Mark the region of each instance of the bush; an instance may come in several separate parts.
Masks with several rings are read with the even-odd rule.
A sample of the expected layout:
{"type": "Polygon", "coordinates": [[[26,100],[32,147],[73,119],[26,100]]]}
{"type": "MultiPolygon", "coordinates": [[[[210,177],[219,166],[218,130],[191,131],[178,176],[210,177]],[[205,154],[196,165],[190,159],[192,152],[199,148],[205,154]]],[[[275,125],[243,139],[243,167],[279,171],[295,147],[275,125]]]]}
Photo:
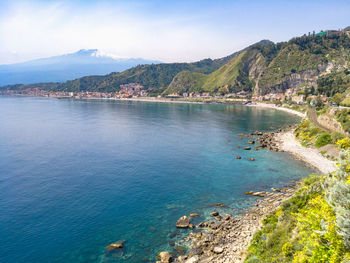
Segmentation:
{"type": "Polygon", "coordinates": [[[340,148],[345,149],[349,149],[350,147],[350,139],[347,137],[346,137],[342,139],[337,141],[336,143],[340,148]]]}
{"type": "Polygon", "coordinates": [[[319,148],[328,144],[331,143],[332,139],[331,138],[331,134],[328,133],[324,133],[320,135],[317,139],[315,143],[315,147],[319,148]]]}
{"type": "Polygon", "coordinates": [[[332,206],[335,212],[336,222],[338,232],[343,238],[344,244],[350,251],[350,186],[349,182],[350,176],[350,151],[342,151],[339,155],[339,159],[338,168],[329,178],[326,182],[328,186],[326,190],[327,199],[328,203],[332,206]]]}
{"type": "Polygon", "coordinates": [[[331,135],[331,137],[332,143],[336,144],[337,142],[338,141],[344,138],[344,135],[341,133],[337,132],[333,132],[331,135]]]}

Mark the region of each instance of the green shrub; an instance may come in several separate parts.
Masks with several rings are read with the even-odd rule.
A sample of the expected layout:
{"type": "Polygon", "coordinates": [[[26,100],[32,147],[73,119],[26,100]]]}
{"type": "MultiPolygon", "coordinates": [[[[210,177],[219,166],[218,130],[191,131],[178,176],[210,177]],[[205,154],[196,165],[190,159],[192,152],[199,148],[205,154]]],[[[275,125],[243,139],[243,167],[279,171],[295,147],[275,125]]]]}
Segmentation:
{"type": "Polygon", "coordinates": [[[328,187],[326,190],[327,198],[328,203],[332,206],[335,211],[336,224],[338,228],[338,232],[343,238],[345,246],[350,250],[350,190],[350,151],[342,151],[339,155],[339,161],[337,171],[330,176],[327,181],[328,187]]]}
{"type": "Polygon", "coordinates": [[[337,132],[333,132],[332,131],[331,136],[332,143],[336,144],[337,142],[338,141],[344,138],[344,135],[341,133],[337,132]]]}
{"type": "Polygon", "coordinates": [[[329,133],[324,133],[320,135],[317,139],[315,143],[315,147],[319,148],[328,144],[331,143],[332,139],[331,138],[331,134],[329,133]]]}
{"type": "Polygon", "coordinates": [[[346,132],[350,132],[350,109],[342,109],[344,110],[339,110],[335,112],[335,117],[337,121],[341,124],[343,128],[346,132]]]}
{"type": "Polygon", "coordinates": [[[285,257],[289,257],[293,256],[294,251],[294,247],[290,242],[286,242],[282,247],[282,252],[285,257]]]}
{"type": "Polygon", "coordinates": [[[348,137],[344,137],[343,139],[337,141],[336,143],[340,148],[345,149],[349,149],[350,147],[350,139],[348,137]]]}

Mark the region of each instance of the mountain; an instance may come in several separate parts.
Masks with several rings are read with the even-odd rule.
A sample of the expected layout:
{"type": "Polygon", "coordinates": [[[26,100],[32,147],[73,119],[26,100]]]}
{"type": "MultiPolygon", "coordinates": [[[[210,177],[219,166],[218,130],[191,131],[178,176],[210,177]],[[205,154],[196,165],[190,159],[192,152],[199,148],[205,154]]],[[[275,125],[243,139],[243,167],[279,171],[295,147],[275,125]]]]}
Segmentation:
{"type": "MultiPolygon", "coordinates": [[[[169,63],[145,65],[139,65],[117,73],[112,73],[102,76],[88,76],[60,83],[42,84],[36,84],[36,87],[54,91],[90,91],[111,92],[120,91],[120,85],[132,82],[142,84],[151,96],[175,93],[182,94],[186,92],[208,92],[213,95],[239,92],[244,90],[256,95],[263,95],[269,93],[283,92],[290,88],[296,88],[313,90],[317,94],[325,94],[332,97],[337,93],[343,94],[343,100],[350,94],[350,30],[338,31],[330,30],[321,35],[317,34],[293,38],[286,42],[274,43],[265,39],[231,55],[218,59],[206,59],[191,63],[169,63]]],[[[9,89],[21,89],[28,88],[28,86],[19,85],[15,87],[5,87],[9,89]]]]}
{"type": "MultiPolygon", "coordinates": [[[[118,91],[121,84],[124,84],[133,82],[138,83],[151,90],[150,94],[154,95],[162,93],[169,85],[177,74],[184,71],[195,72],[205,74],[209,74],[215,71],[243,52],[244,50],[237,52],[225,57],[217,59],[205,59],[197,62],[189,63],[169,63],[146,65],[140,65],[129,69],[123,72],[116,73],[112,73],[102,77],[89,76],[65,82],[54,89],[61,91],[94,91],[109,92],[118,91]]],[[[273,42],[263,40],[257,44],[260,45],[266,45],[273,42]]]]}
{"type": "Polygon", "coordinates": [[[277,43],[267,43],[263,44],[259,43],[253,45],[241,52],[220,68],[208,74],[202,75],[186,72],[182,72],[175,76],[173,80],[163,94],[190,92],[209,92],[213,94],[224,92],[236,92],[245,90],[258,95],[262,95],[272,92],[283,92],[287,89],[292,88],[309,88],[313,87],[317,92],[331,96],[337,93],[344,93],[350,85],[350,75],[348,78],[350,63],[350,39],[349,34],[339,34],[341,33],[327,36],[306,36],[294,38],[287,42],[277,43]]]}
{"type": "Polygon", "coordinates": [[[41,82],[63,82],[69,80],[78,78],[89,75],[104,75],[113,72],[119,72],[141,64],[161,63],[158,61],[153,61],[135,58],[119,58],[111,54],[105,53],[95,49],[91,49],[87,50],[83,49],[75,53],[68,54],[46,58],[37,59],[26,62],[6,65],[0,65],[0,85],[7,85],[21,83],[25,84],[41,82]]]}

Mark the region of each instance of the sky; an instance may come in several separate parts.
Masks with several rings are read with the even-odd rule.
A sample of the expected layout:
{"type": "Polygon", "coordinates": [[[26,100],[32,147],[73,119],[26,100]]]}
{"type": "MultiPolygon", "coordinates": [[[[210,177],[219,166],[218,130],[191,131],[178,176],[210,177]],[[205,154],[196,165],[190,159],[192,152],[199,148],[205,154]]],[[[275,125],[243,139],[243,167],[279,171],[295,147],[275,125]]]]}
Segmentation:
{"type": "Polygon", "coordinates": [[[302,35],[308,32],[343,28],[350,25],[350,0],[344,0],[296,0],[292,1],[276,0],[201,0],[103,0],[99,1],[85,0],[29,0],[25,1],[7,0],[0,0],[0,64],[10,64],[39,58],[76,52],[81,49],[97,49],[123,57],[143,58],[168,62],[188,62],[208,58],[219,58],[233,53],[263,39],[268,39],[275,42],[286,41],[293,37],[302,35]]]}

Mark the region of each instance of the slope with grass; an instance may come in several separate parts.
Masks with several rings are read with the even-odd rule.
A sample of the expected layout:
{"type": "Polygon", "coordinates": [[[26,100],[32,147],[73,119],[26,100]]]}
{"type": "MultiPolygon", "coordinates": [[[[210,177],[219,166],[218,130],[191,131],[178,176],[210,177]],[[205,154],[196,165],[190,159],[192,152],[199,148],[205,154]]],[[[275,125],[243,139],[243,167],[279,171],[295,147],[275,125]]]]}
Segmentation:
{"type": "MultiPolygon", "coordinates": [[[[311,175],[300,182],[299,188],[289,200],[285,201],[281,207],[267,215],[263,221],[263,227],[254,236],[249,247],[245,262],[316,262],[347,262],[350,258],[350,250],[347,245],[349,230],[342,225],[343,221],[339,221],[339,213],[336,205],[332,200],[332,194],[337,193],[344,193],[340,191],[350,191],[349,181],[345,182],[349,173],[348,167],[349,161],[349,154],[342,154],[347,158],[339,161],[342,163],[334,174],[321,176],[319,175],[311,175]],[[339,183],[343,186],[342,190],[336,188],[339,183]]],[[[342,208],[348,213],[350,208],[346,206],[342,208]]]]}

